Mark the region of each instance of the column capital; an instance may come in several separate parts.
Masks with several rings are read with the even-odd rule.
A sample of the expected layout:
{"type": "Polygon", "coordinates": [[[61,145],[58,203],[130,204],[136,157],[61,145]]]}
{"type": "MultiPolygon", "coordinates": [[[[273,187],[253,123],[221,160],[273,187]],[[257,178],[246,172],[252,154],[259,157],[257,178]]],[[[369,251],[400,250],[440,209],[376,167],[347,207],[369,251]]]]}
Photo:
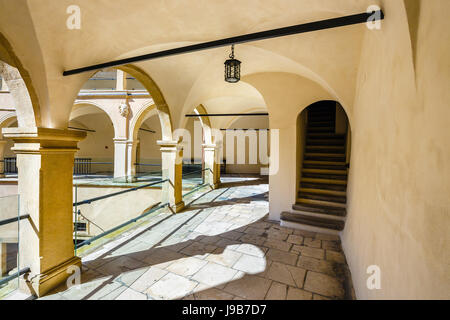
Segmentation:
{"type": "Polygon", "coordinates": [[[29,128],[20,127],[18,128],[4,128],[2,131],[4,137],[12,139],[15,143],[14,147],[11,149],[16,153],[32,153],[55,152],[61,153],[62,152],[75,152],[78,150],[77,143],[86,137],[86,132],[64,129],[59,129],[35,127],[29,128]]]}
{"type": "Polygon", "coordinates": [[[178,150],[183,149],[182,140],[183,140],[181,136],[180,139],[176,140],[158,140],[157,143],[160,147],[161,145],[161,151],[178,150]]]}
{"type": "Polygon", "coordinates": [[[214,143],[205,143],[201,145],[203,146],[201,147],[208,148],[215,148],[218,146],[214,143]]]}
{"type": "Polygon", "coordinates": [[[123,144],[130,145],[135,144],[139,142],[139,140],[131,140],[127,138],[113,138],[114,145],[115,144],[123,144]]]}

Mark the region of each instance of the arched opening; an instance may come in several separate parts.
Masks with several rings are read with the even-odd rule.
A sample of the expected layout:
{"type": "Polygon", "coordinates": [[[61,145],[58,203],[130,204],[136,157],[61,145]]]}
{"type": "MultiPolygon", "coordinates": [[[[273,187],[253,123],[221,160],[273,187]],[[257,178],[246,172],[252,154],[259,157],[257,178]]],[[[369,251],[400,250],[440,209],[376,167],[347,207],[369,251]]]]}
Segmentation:
{"type": "Polygon", "coordinates": [[[296,149],[297,155],[296,202],[293,206],[294,212],[282,214],[282,220],[284,224],[299,223],[311,230],[336,234],[343,230],[346,213],[348,169],[350,165],[350,148],[351,130],[348,118],[344,109],[338,102],[327,100],[317,102],[310,105],[299,114],[297,120],[297,144],[296,149]]]}
{"type": "Polygon", "coordinates": [[[157,142],[162,139],[162,132],[158,114],[154,105],[146,109],[147,111],[138,122],[135,127],[134,140],[136,140],[136,148],[134,152],[136,156],[136,175],[140,176],[155,175],[161,176],[161,152],[157,142]]]}
{"type": "Polygon", "coordinates": [[[11,139],[2,139],[1,129],[5,128],[16,127],[18,126],[17,118],[15,112],[8,112],[0,116],[0,177],[5,177],[17,176],[18,171],[17,167],[16,156],[12,150],[14,143],[11,139]]]}
{"type": "Polygon", "coordinates": [[[109,115],[100,107],[89,104],[77,104],[73,109],[69,123],[70,130],[78,130],[86,132],[86,138],[77,144],[79,149],[75,154],[74,167],[74,175],[81,176],[87,176],[91,175],[100,176],[112,176],[114,169],[114,125],[109,115]]]}
{"type": "MultiPolygon", "coordinates": [[[[152,79],[139,69],[130,65],[115,68],[102,70],[93,75],[84,85],[80,91],[75,104],[91,103],[104,111],[110,118],[113,126],[112,149],[104,143],[106,149],[112,150],[114,160],[110,161],[104,157],[99,158],[99,165],[103,163],[103,167],[112,164],[107,162],[113,162],[113,175],[115,180],[119,182],[133,182],[140,175],[161,170],[161,157],[160,148],[157,144],[158,140],[171,140],[172,134],[170,115],[167,105],[160,91],[152,79]]],[[[82,147],[90,143],[88,138],[82,147]]],[[[103,131],[110,129],[104,127],[103,131]]],[[[97,153],[101,151],[97,149],[97,153]]]]}

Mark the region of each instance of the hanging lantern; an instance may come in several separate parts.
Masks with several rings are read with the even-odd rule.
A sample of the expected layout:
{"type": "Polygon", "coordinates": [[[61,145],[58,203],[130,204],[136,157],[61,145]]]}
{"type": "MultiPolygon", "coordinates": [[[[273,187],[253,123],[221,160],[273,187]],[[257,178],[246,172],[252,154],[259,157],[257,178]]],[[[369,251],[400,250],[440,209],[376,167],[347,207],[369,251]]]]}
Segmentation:
{"type": "Polygon", "coordinates": [[[234,59],[234,45],[232,45],[232,51],[230,55],[230,59],[226,60],[224,64],[225,64],[225,81],[231,83],[235,83],[239,82],[240,78],[240,67],[241,61],[234,59]]]}

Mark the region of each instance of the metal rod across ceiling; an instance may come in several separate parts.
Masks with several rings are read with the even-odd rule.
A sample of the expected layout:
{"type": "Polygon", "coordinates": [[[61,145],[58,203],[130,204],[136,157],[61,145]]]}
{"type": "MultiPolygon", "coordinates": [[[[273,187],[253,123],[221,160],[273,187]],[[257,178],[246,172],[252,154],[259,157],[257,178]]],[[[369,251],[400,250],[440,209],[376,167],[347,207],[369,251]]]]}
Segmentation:
{"type": "Polygon", "coordinates": [[[67,76],[100,69],[117,66],[164,57],[188,53],[232,45],[280,37],[297,34],[334,28],[364,23],[370,20],[375,21],[384,19],[384,14],[382,10],[369,12],[335,18],[313,22],[259,32],[206,42],[157,52],[108,62],[93,65],[65,71],[63,72],[63,76],[67,76]]]}
{"type": "Polygon", "coordinates": [[[266,113],[230,113],[226,114],[186,114],[185,117],[219,117],[238,116],[267,116],[270,114],[266,113]]]}

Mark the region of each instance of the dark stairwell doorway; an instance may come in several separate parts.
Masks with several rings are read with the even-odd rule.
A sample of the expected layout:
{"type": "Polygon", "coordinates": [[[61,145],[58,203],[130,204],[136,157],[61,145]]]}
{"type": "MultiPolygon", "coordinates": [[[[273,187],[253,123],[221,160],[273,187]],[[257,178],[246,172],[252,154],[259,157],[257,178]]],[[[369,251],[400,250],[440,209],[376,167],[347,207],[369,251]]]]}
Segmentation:
{"type": "Polygon", "coordinates": [[[347,181],[350,158],[350,128],[348,119],[344,110],[340,104],[335,101],[320,101],[308,106],[298,117],[297,162],[297,187],[296,202],[292,207],[292,212],[283,212],[281,218],[283,225],[316,232],[322,232],[337,234],[343,230],[345,224],[347,193],[347,181]]]}

